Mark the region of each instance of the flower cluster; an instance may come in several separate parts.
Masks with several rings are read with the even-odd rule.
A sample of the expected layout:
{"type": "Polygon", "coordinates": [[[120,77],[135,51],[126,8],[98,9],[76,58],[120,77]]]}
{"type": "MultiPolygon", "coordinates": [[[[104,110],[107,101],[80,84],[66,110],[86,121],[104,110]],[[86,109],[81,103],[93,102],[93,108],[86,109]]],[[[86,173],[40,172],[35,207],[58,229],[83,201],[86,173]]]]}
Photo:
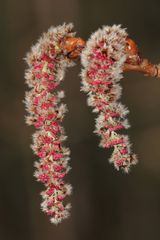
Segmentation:
{"type": "Polygon", "coordinates": [[[125,118],[129,111],[118,101],[121,95],[122,88],[119,84],[120,79],[122,79],[123,64],[125,63],[127,57],[125,51],[127,34],[124,28],[123,30],[120,25],[113,25],[112,27],[106,26],[92,34],[81,54],[81,61],[84,68],[81,73],[82,81],[82,85],[81,90],[88,93],[88,100],[87,98],[88,105],[94,107],[93,112],[97,112],[100,114],[96,119],[96,128],[94,132],[101,137],[100,146],[104,148],[108,148],[113,147],[114,149],[109,162],[113,162],[117,170],[121,168],[127,173],[130,167],[130,166],[136,164],[137,158],[135,154],[132,154],[128,136],[123,134],[117,133],[120,129],[126,129],[130,126],[128,122],[125,118]]]}
{"type": "Polygon", "coordinates": [[[70,204],[64,204],[65,197],[71,193],[71,186],[67,184],[63,180],[70,168],[68,165],[70,150],[63,146],[63,142],[66,138],[64,129],[61,125],[64,115],[67,110],[66,105],[60,102],[64,95],[63,91],[53,92],[55,90],[63,79],[65,74],[66,67],[74,66],[74,62],[68,58],[60,47],[60,43],[66,37],[72,37],[76,34],[72,31],[73,25],[64,23],[63,25],[55,27],[51,27],[39,40],[37,44],[32,47],[31,51],[27,54],[26,59],[28,66],[25,75],[26,82],[31,89],[26,94],[25,99],[26,109],[28,113],[26,117],[26,124],[33,125],[37,129],[33,136],[33,141],[32,148],[35,154],[40,158],[35,164],[36,170],[34,174],[38,181],[42,182],[46,188],[41,194],[43,199],[41,206],[43,211],[47,213],[47,215],[51,217],[51,222],[56,224],[68,217],[69,213],[70,204]]]}

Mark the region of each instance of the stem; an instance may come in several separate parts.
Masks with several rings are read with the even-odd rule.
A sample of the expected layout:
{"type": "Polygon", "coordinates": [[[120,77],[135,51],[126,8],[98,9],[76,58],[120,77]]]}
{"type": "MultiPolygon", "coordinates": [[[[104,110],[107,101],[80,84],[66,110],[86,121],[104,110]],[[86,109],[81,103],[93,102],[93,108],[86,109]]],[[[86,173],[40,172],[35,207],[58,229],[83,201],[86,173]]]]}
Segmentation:
{"type": "MultiPolygon", "coordinates": [[[[155,78],[160,78],[160,65],[155,65],[151,63],[150,63],[148,59],[144,59],[139,57],[139,53],[138,48],[134,41],[132,39],[128,38],[126,40],[126,53],[128,56],[128,57],[125,64],[124,63],[123,71],[126,72],[138,72],[142,73],[146,76],[157,77],[155,78]]],[[[63,50],[65,55],[67,55],[69,59],[75,60],[79,59],[82,51],[86,44],[86,43],[83,39],[78,37],[79,38],[74,37],[71,37],[64,39],[62,43],[61,42],[61,47],[63,50]]]]}
{"type": "Polygon", "coordinates": [[[136,65],[129,64],[125,63],[124,66],[123,71],[126,72],[131,72],[129,71],[136,72],[140,72],[146,75],[147,76],[155,77],[160,78],[160,67],[159,65],[155,65],[149,62],[148,59],[142,59],[141,63],[136,65]]]}

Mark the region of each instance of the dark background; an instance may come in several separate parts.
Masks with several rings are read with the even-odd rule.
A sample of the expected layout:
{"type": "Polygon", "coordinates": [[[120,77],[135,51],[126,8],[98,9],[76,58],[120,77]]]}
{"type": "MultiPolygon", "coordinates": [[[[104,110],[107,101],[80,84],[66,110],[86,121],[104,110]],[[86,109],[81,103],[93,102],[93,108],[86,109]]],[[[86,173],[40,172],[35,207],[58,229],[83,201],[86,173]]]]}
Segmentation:
{"type": "Polygon", "coordinates": [[[74,189],[72,197],[67,199],[72,203],[71,217],[56,227],[49,222],[49,218],[42,213],[40,209],[41,198],[39,193],[43,188],[41,184],[36,182],[33,176],[34,169],[33,164],[35,158],[29,146],[31,142],[31,134],[35,131],[30,127],[26,126],[24,120],[25,110],[22,101],[27,87],[24,83],[24,71],[26,67],[23,59],[32,44],[36,42],[40,35],[52,25],[56,26],[65,22],[73,22],[78,35],[87,40],[91,33],[103,25],[121,24],[128,29],[128,33],[138,44],[141,52],[153,62],[160,63],[160,1],[156,0],[149,1],[131,0],[116,1],[110,0],[1,0],[0,5],[0,97],[1,110],[0,125],[1,129],[0,134],[1,143],[0,158],[0,240],[115,240],[160,240],[160,234],[160,108],[160,80],[133,73],[127,73],[122,81],[123,91],[122,102],[128,106],[130,110],[129,120],[132,126],[128,133],[133,144],[133,148],[139,157],[139,164],[131,170],[129,175],[118,172],[108,162],[111,152],[98,147],[99,138],[93,134],[95,115],[86,104],[86,95],[80,91],[80,79],[78,75],[81,68],[80,64],[68,71],[65,80],[61,86],[65,90],[66,96],[65,101],[68,106],[69,111],[65,117],[64,124],[68,138],[66,144],[71,150],[71,162],[72,170],[68,176],[67,181],[71,183],[74,189]]]}

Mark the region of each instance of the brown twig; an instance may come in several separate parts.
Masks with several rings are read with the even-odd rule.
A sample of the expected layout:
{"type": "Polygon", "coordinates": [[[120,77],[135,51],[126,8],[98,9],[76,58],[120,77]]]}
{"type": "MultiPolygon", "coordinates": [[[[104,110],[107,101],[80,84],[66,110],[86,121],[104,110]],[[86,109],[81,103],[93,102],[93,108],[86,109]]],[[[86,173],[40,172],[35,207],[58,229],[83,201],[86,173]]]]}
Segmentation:
{"type": "MultiPolygon", "coordinates": [[[[124,63],[123,71],[126,72],[140,72],[147,76],[155,77],[160,78],[160,65],[155,65],[151,63],[146,59],[141,58],[139,52],[138,47],[134,41],[132,39],[128,38],[126,40],[126,51],[127,57],[128,55],[125,65],[124,63]]],[[[63,42],[61,42],[61,47],[66,55],[70,58],[75,60],[78,59],[79,59],[81,52],[85,46],[86,42],[81,38],[71,37],[63,40],[63,42]]]]}
{"type": "Polygon", "coordinates": [[[160,67],[157,65],[152,64],[146,59],[142,59],[142,62],[140,64],[134,65],[125,63],[123,69],[124,72],[131,72],[129,71],[136,72],[140,72],[146,75],[147,76],[155,77],[160,78],[160,67]]]}

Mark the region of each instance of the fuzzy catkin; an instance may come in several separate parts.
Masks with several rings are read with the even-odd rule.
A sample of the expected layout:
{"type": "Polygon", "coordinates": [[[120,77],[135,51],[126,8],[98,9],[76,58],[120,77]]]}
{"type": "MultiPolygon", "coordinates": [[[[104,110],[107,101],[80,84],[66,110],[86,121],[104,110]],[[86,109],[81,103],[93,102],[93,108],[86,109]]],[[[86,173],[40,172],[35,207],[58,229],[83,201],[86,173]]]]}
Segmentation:
{"type": "Polygon", "coordinates": [[[123,78],[122,69],[127,57],[125,51],[127,34],[124,28],[123,30],[120,25],[114,25],[112,26],[104,26],[91,35],[90,39],[87,41],[86,46],[83,50],[81,56],[81,60],[83,68],[81,72],[82,84],[81,91],[86,92],[88,96],[87,101],[88,105],[94,107],[93,112],[99,113],[96,119],[95,130],[94,132],[101,137],[100,146],[104,148],[114,147],[113,152],[109,161],[112,162],[117,170],[122,169],[126,172],[128,172],[131,165],[135,165],[137,163],[137,159],[136,155],[132,153],[128,136],[117,132],[118,130],[130,128],[126,116],[129,111],[126,107],[119,102],[119,97],[120,99],[122,89],[118,82],[123,78]]]}
{"type": "Polygon", "coordinates": [[[41,205],[42,210],[51,218],[51,222],[57,224],[69,216],[70,204],[65,204],[64,200],[66,196],[71,194],[71,185],[65,183],[64,178],[70,169],[68,164],[70,152],[69,148],[64,147],[62,142],[66,140],[66,138],[64,129],[61,123],[67,110],[66,105],[60,102],[64,95],[64,91],[55,91],[64,77],[66,68],[76,65],[73,61],[68,58],[60,47],[60,42],[66,37],[73,37],[76,35],[73,31],[73,25],[64,23],[65,24],[55,27],[51,27],[48,32],[44,33],[37,43],[32,47],[30,52],[26,55],[26,61],[28,65],[28,68],[25,73],[26,84],[31,88],[26,94],[25,99],[26,109],[28,113],[26,117],[26,122],[28,125],[32,125],[37,129],[33,136],[33,143],[31,146],[34,152],[39,158],[35,163],[36,170],[34,174],[38,181],[42,182],[45,186],[45,190],[41,193],[43,201],[41,205]]]}

